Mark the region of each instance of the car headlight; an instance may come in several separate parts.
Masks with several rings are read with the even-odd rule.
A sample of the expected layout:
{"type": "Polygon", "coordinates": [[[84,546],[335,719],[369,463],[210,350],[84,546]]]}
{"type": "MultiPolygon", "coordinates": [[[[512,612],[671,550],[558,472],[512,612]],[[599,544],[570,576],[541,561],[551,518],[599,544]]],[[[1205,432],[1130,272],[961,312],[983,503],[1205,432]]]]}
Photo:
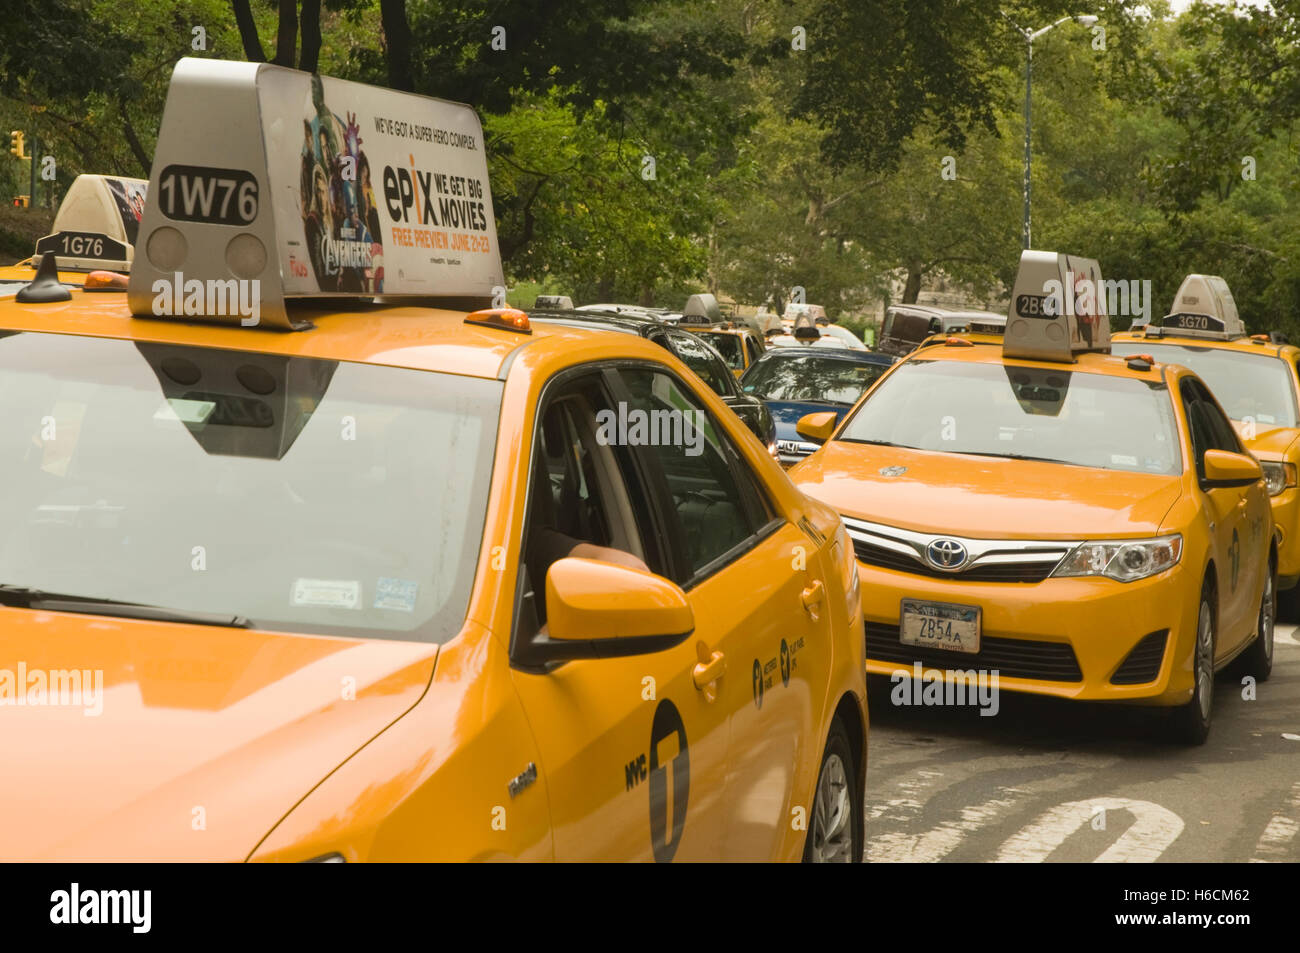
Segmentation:
{"type": "Polygon", "coordinates": [[[1150,539],[1081,543],[1064,558],[1052,575],[1058,577],[1103,576],[1122,582],[1131,582],[1168,570],[1178,563],[1181,555],[1182,539],[1180,534],[1150,539]]]}
{"type": "Polygon", "coordinates": [[[777,442],[773,440],[768,443],[767,449],[770,455],[774,458],[779,458],[779,452],[777,442]]]}
{"type": "Polygon", "coordinates": [[[1261,461],[1261,467],[1270,496],[1277,496],[1286,489],[1297,485],[1297,473],[1295,464],[1270,461],[1261,461]]]}
{"type": "Polygon", "coordinates": [[[850,618],[855,615],[860,605],[860,582],[856,555],[851,539],[842,523],[836,533],[834,547],[839,560],[850,618]]]}

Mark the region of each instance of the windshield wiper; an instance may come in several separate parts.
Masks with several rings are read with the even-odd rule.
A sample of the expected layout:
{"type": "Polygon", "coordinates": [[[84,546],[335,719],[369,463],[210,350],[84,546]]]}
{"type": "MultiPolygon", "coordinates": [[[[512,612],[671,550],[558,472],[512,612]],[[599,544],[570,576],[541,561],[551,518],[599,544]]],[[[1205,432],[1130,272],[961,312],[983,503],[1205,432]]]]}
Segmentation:
{"type": "Polygon", "coordinates": [[[1031,461],[1059,463],[1058,464],[1081,466],[1070,461],[1055,458],[1014,453],[996,453],[981,451],[968,451],[952,450],[947,452],[962,455],[973,455],[1031,461]]]}
{"type": "Polygon", "coordinates": [[[64,612],[113,616],[143,620],[240,628],[254,628],[252,621],[242,616],[211,612],[179,610],[145,604],[81,596],[76,594],[52,593],[28,587],[0,584],[0,605],[12,607],[64,612]]]}

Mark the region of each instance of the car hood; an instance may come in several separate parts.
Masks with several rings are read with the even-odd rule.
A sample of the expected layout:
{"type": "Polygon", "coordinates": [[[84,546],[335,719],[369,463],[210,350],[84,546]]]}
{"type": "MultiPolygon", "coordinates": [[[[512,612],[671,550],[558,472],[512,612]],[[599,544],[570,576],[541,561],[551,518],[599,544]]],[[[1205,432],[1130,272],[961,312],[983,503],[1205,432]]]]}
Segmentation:
{"type": "Polygon", "coordinates": [[[789,471],[790,478],[802,491],[833,506],[843,515],[913,530],[983,538],[1080,539],[1104,537],[1154,535],[1181,492],[1181,476],[1113,471],[1040,462],[933,452],[833,441],[789,471]]]}
{"type": "Polygon", "coordinates": [[[325,776],[418,701],[431,679],[438,647],[424,643],[294,635],[27,610],[0,608],[0,630],[5,648],[0,666],[0,762],[10,767],[8,782],[0,790],[0,860],[243,860],[282,817],[325,776]],[[35,704],[34,688],[72,670],[82,673],[87,692],[63,705],[35,704]],[[20,678],[28,684],[27,704],[14,704],[20,678]]]}
{"type": "Polygon", "coordinates": [[[817,402],[787,401],[769,401],[765,402],[770,411],[774,421],[778,439],[803,441],[805,439],[797,433],[796,424],[804,415],[820,412],[836,412],[837,423],[852,405],[817,402]]]}
{"type": "Polygon", "coordinates": [[[1290,428],[1275,428],[1261,431],[1257,429],[1253,437],[1246,437],[1250,429],[1242,422],[1232,421],[1250,451],[1266,459],[1282,459],[1286,454],[1288,449],[1300,436],[1300,431],[1290,428]]]}

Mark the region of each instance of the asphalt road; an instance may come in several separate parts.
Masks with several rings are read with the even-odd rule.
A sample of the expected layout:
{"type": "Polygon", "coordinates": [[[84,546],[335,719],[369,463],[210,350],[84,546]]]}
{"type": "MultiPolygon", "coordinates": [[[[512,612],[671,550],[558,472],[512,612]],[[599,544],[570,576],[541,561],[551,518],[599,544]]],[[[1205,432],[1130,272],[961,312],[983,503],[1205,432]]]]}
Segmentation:
{"type": "Polygon", "coordinates": [[[1222,674],[1216,684],[1214,723],[1206,745],[1190,749],[1162,740],[1155,710],[1081,704],[1000,693],[1000,711],[995,717],[981,717],[976,708],[894,707],[887,678],[869,682],[871,726],[867,792],[866,853],[868,862],[1109,861],[1251,862],[1300,860],[1300,633],[1295,625],[1277,625],[1273,677],[1258,686],[1256,700],[1244,700],[1241,681],[1222,674]]]}

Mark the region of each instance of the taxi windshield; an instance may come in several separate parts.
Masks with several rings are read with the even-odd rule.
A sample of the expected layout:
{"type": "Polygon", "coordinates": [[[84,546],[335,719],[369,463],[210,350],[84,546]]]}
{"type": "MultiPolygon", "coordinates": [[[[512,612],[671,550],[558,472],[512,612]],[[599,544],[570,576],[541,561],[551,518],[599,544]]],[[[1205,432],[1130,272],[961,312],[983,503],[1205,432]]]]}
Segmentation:
{"type": "Polygon", "coordinates": [[[1039,460],[1095,468],[1167,474],[1181,473],[1181,455],[1168,388],[1159,382],[1052,368],[932,360],[903,363],[857,410],[838,439],[941,452],[1039,460]]]}
{"type": "Polygon", "coordinates": [[[763,400],[782,401],[813,401],[846,404],[853,404],[868,387],[888,369],[888,365],[847,360],[815,353],[804,353],[796,356],[773,356],[756,362],[742,380],[742,390],[763,400]]]}
{"type": "Polygon", "coordinates": [[[1148,353],[1160,362],[1182,365],[1197,374],[1209,387],[1230,418],[1239,421],[1251,419],[1262,429],[1281,427],[1294,428],[1299,425],[1291,368],[1284,360],[1265,353],[1244,353],[1224,348],[1149,342],[1117,342],[1113,344],[1113,352],[1119,354],[1148,353]]]}
{"type": "Polygon", "coordinates": [[[499,382],[406,369],[246,352],[41,333],[0,333],[0,584],[77,597],[164,607],[178,612],[236,614],[257,628],[442,643],[462,629],[483,529],[502,387],[499,382]]]}
{"type": "Polygon", "coordinates": [[[706,339],[722,356],[729,368],[734,369],[743,369],[744,365],[742,349],[742,341],[739,335],[713,333],[708,333],[706,339]]]}

